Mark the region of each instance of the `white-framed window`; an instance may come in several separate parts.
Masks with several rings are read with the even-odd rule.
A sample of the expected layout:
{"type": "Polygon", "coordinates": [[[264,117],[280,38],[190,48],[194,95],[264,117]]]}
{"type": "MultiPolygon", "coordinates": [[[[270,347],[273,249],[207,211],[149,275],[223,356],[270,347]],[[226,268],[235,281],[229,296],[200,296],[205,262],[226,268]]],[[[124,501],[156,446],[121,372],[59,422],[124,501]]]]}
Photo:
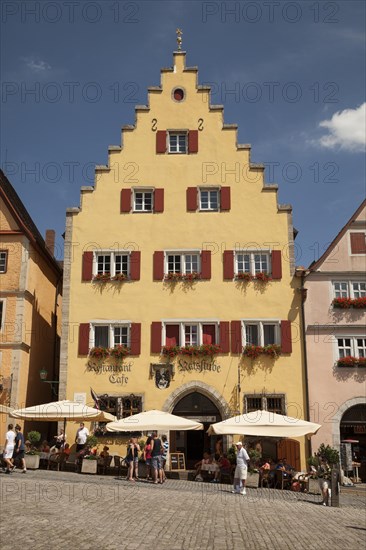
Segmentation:
{"type": "Polygon", "coordinates": [[[101,347],[112,348],[119,345],[130,347],[130,340],[131,324],[128,322],[104,322],[92,322],[91,324],[90,339],[91,337],[90,346],[91,348],[96,347],[101,347]]]}
{"type": "Polygon", "coordinates": [[[335,298],[352,298],[354,299],[366,297],[366,281],[333,281],[333,292],[335,298]]]}
{"type": "Polygon", "coordinates": [[[114,277],[115,275],[122,274],[128,277],[130,273],[130,252],[110,251],[94,251],[93,272],[93,276],[99,275],[110,274],[111,277],[114,277]]]}
{"type": "Polygon", "coordinates": [[[5,316],[6,300],[4,299],[0,299],[0,331],[2,331],[5,323],[5,316]]]}
{"type": "Polygon", "coordinates": [[[360,357],[366,357],[366,336],[342,336],[340,337],[336,337],[337,345],[338,359],[341,359],[345,357],[352,356],[357,358],[360,357]]]}
{"type": "Polygon", "coordinates": [[[163,345],[170,346],[197,346],[205,344],[218,344],[219,340],[219,321],[215,320],[168,320],[163,322],[163,345]]]}
{"type": "Polygon", "coordinates": [[[244,396],[244,409],[246,413],[259,410],[264,410],[278,414],[286,415],[286,399],[284,394],[260,394],[262,395],[254,394],[249,394],[244,396]]]}
{"type": "Polygon", "coordinates": [[[280,321],[264,320],[243,320],[242,323],[243,346],[251,345],[262,346],[280,344],[280,321]]]}
{"type": "Polygon", "coordinates": [[[153,189],[133,189],[133,212],[153,212],[153,205],[154,193],[153,189]]]}
{"type": "Polygon", "coordinates": [[[235,251],[235,274],[244,273],[249,273],[252,275],[254,275],[261,272],[266,273],[270,273],[271,269],[270,260],[270,255],[269,251],[254,251],[235,251]]]}
{"type": "Polygon", "coordinates": [[[7,269],[8,251],[2,250],[0,252],[0,273],[6,273],[7,269]]]}
{"type": "Polygon", "coordinates": [[[218,211],[220,207],[220,192],[219,188],[199,188],[199,209],[202,211],[218,211]]]}
{"type": "Polygon", "coordinates": [[[169,132],[168,141],[169,139],[169,153],[175,153],[182,154],[187,153],[187,133],[185,132],[169,132]]]}
{"type": "Polygon", "coordinates": [[[200,273],[200,253],[195,251],[189,252],[178,252],[170,251],[165,253],[165,274],[185,274],[200,273]]]}
{"type": "Polygon", "coordinates": [[[358,298],[362,298],[366,297],[366,282],[352,282],[351,285],[351,292],[353,296],[353,298],[357,299],[358,298]]]}

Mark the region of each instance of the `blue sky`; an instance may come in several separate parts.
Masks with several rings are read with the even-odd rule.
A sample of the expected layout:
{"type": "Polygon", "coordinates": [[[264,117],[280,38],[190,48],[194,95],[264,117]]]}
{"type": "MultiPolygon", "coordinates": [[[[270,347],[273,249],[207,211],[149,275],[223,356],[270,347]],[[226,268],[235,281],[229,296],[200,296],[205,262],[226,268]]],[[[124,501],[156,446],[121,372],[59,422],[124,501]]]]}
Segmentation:
{"type": "Polygon", "coordinates": [[[172,65],[172,53],[176,48],[176,27],[183,29],[183,48],[187,53],[187,65],[199,67],[199,82],[212,84],[212,103],[225,105],[225,122],[239,124],[238,142],[252,144],[252,162],[267,163],[266,181],[279,183],[279,202],[293,204],[294,224],[298,231],[296,264],[307,265],[320,255],[365,197],[365,46],[365,3],[361,1],[246,1],[238,2],[156,1],[19,1],[3,0],[1,16],[1,70],[2,86],[1,109],[1,166],[20,196],[42,234],[50,227],[57,231],[57,257],[61,260],[66,207],[79,206],[80,186],[93,184],[93,164],[106,164],[108,144],[120,145],[120,127],[134,122],[134,104],[146,104],[147,86],[160,85],[160,68],[172,65]]]}

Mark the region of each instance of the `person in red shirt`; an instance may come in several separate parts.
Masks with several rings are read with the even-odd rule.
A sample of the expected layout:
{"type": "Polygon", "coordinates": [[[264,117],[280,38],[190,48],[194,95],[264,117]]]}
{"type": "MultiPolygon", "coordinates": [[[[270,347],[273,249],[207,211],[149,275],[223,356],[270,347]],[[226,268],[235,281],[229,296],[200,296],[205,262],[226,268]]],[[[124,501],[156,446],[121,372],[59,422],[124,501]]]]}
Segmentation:
{"type": "Polygon", "coordinates": [[[230,475],[231,469],[231,464],[227,457],[227,454],[223,453],[225,454],[221,455],[218,461],[219,466],[219,470],[215,472],[215,478],[211,481],[217,483],[221,480],[220,479],[222,473],[229,473],[230,475]]]}

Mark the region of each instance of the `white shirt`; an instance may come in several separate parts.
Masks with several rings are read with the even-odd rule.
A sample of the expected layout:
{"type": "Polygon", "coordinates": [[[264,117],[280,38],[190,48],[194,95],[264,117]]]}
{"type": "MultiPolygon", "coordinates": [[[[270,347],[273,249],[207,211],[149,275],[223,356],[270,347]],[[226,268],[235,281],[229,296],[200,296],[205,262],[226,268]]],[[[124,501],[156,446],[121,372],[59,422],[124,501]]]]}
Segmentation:
{"type": "Polygon", "coordinates": [[[77,431],[76,440],[77,440],[77,444],[82,445],[80,444],[85,444],[88,436],[89,434],[89,430],[85,427],[81,428],[80,427],[77,431]]]}
{"type": "Polygon", "coordinates": [[[11,430],[9,430],[6,434],[6,448],[9,449],[14,448],[15,440],[15,432],[11,430]]]}
{"type": "Polygon", "coordinates": [[[239,449],[238,450],[236,459],[237,463],[237,466],[242,467],[246,467],[247,465],[247,463],[250,459],[248,454],[246,450],[242,447],[239,449]]]}

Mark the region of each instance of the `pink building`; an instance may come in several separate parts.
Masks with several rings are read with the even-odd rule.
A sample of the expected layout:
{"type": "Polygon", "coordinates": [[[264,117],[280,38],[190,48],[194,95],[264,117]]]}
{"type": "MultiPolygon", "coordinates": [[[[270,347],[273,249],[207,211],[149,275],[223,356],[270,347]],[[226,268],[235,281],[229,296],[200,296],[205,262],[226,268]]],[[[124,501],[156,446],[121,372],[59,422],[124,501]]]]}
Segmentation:
{"type": "Polygon", "coordinates": [[[316,451],[321,443],[328,444],[340,450],[340,443],[345,440],[359,441],[352,445],[353,458],[362,464],[359,473],[363,481],[366,481],[366,363],[366,205],[366,199],[333,241],[319,260],[311,264],[305,278],[305,287],[307,291],[307,298],[305,302],[305,328],[307,355],[310,420],[321,424],[322,428],[312,439],[312,451],[316,451]]]}

